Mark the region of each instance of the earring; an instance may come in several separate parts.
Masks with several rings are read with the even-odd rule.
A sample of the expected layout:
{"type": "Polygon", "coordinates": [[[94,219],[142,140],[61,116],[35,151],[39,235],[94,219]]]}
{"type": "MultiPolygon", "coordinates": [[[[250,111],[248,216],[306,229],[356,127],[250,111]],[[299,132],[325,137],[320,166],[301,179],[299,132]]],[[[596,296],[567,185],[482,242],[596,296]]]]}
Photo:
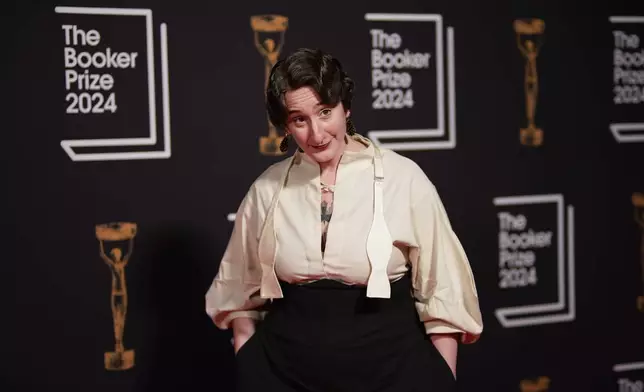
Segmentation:
{"type": "Polygon", "coordinates": [[[346,123],[346,133],[350,136],[352,136],[356,134],[355,126],[350,118],[347,118],[346,123]]]}
{"type": "Polygon", "coordinates": [[[284,153],[288,151],[288,140],[289,134],[286,134],[283,138],[280,144],[279,148],[282,153],[284,153]]]}

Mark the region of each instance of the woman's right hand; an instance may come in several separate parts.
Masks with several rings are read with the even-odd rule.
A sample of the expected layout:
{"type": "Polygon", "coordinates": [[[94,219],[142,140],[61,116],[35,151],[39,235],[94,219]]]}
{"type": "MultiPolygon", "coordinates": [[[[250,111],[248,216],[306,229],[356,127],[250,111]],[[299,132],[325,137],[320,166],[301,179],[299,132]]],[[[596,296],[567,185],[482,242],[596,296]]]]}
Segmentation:
{"type": "Polygon", "coordinates": [[[234,351],[236,355],[239,350],[250,338],[255,332],[255,325],[253,319],[249,318],[239,317],[241,318],[236,318],[232,321],[233,333],[234,351]]]}

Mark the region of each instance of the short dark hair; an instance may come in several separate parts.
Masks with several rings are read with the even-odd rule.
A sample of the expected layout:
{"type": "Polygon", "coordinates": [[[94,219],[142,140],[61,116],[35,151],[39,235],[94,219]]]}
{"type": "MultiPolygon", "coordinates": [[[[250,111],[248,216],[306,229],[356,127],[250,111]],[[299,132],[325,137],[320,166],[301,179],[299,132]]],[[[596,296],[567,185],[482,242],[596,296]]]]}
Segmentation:
{"type": "Polygon", "coordinates": [[[266,108],[271,123],[278,129],[285,128],[287,117],[287,111],[285,103],[285,95],[287,91],[294,90],[306,86],[311,87],[319,96],[323,104],[334,106],[341,101],[345,110],[350,110],[354,87],[354,83],[344,70],[339,60],[330,55],[318,49],[300,48],[291,54],[285,59],[279,61],[273,66],[269,76],[266,91],[266,108]]]}

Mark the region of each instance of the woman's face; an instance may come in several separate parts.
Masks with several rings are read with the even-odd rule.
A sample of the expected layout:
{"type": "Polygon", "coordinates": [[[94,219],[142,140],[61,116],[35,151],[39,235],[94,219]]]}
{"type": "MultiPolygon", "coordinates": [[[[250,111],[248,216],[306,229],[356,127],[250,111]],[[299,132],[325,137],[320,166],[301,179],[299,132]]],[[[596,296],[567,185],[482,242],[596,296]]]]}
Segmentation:
{"type": "Polygon", "coordinates": [[[287,132],[292,135],[298,146],[318,163],[326,163],[341,155],[344,150],[346,130],[346,119],[350,113],[345,111],[341,102],[334,107],[323,105],[315,91],[307,86],[286,93],[285,100],[288,115],[286,125],[287,132]]]}

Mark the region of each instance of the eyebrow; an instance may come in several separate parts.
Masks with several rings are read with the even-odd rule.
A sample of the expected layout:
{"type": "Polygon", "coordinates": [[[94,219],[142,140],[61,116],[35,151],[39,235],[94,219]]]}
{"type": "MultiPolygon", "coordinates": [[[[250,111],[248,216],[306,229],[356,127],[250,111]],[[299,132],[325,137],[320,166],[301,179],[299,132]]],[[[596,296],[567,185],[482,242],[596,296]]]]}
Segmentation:
{"type": "MultiPolygon", "coordinates": [[[[301,111],[299,110],[288,110],[287,114],[290,116],[291,114],[298,113],[301,111]]],[[[315,105],[314,108],[324,107],[328,105],[326,105],[322,103],[319,103],[315,105]]]]}

